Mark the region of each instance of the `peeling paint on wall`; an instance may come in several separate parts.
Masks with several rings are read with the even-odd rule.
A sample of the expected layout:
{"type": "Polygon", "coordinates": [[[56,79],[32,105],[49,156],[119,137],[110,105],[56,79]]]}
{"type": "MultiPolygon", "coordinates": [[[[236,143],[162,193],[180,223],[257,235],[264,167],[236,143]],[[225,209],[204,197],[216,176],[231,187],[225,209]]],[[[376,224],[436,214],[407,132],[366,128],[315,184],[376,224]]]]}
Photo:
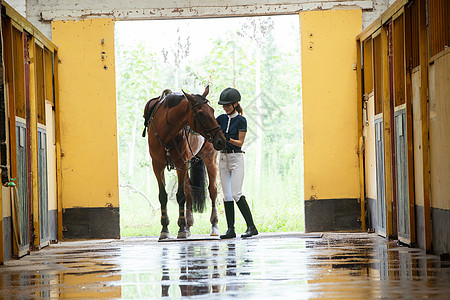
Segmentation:
{"type": "Polygon", "coordinates": [[[121,1],[117,0],[101,0],[97,1],[83,0],[74,2],[69,0],[13,0],[8,2],[14,7],[26,12],[26,18],[48,37],[51,38],[51,21],[60,20],[78,20],[94,18],[106,18],[118,20],[170,19],[179,18],[197,18],[220,17],[253,16],[289,14],[296,14],[301,11],[358,8],[363,10],[363,26],[368,25],[382,13],[388,6],[390,0],[285,0],[281,3],[274,0],[244,0],[238,1],[198,0],[185,1],[165,0],[154,0],[150,1],[140,0],[121,1]]]}

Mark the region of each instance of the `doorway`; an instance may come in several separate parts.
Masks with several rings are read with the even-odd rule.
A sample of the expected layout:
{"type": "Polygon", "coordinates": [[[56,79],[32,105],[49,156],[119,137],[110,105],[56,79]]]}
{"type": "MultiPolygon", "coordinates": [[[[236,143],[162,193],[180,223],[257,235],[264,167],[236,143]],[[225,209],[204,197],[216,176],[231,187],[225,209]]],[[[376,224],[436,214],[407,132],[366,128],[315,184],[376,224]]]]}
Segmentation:
{"type": "MultiPolygon", "coordinates": [[[[176,91],[184,90],[190,93],[201,93],[206,85],[210,84],[209,98],[217,116],[223,112],[217,101],[221,91],[228,86],[235,86],[242,93],[242,104],[249,128],[244,147],[246,162],[245,168],[244,191],[255,215],[260,231],[304,231],[303,198],[303,177],[301,75],[299,21],[298,15],[283,16],[180,20],[116,22],[115,35],[119,160],[121,236],[158,236],[160,229],[160,216],[157,184],[152,170],[146,139],[141,137],[143,126],[142,111],[148,99],[158,96],[166,87],[176,91]]],[[[166,172],[166,189],[169,195],[168,213],[172,220],[171,229],[175,233],[177,213],[176,194],[176,172],[166,172]]],[[[207,234],[210,227],[208,213],[194,215],[195,223],[192,234],[207,234]]],[[[223,206],[219,204],[220,230],[225,231],[223,206]]],[[[245,230],[244,221],[237,217],[237,231],[245,230]]],[[[219,187],[219,203],[221,203],[222,195],[219,187]]]]}

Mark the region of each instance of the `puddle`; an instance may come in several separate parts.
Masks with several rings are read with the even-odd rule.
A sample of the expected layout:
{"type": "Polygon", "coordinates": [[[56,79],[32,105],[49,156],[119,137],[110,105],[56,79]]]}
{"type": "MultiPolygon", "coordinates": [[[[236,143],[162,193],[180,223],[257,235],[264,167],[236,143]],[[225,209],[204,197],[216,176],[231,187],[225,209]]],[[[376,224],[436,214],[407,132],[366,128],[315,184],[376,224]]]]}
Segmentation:
{"type": "Polygon", "coordinates": [[[96,298],[156,298],[165,297],[178,298],[188,296],[209,299],[215,297],[232,297],[253,299],[268,298],[312,298],[331,297],[382,298],[405,297],[411,298],[430,297],[446,297],[450,292],[450,268],[441,266],[439,257],[426,254],[420,250],[397,246],[373,235],[354,239],[351,234],[328,234],[321,238],[295,238],[287,236],[278,238],[257,238],[249,240],[207,241],[159,243],[154,239],[142,239],[137,242],[131,239],[110,242],[108,247],[89,242],[89,248],[81,242],[50,247],[43,255],[36,253],[0,268],[0,294],[5,297],[24,298],[47,297],[96,298]]]}

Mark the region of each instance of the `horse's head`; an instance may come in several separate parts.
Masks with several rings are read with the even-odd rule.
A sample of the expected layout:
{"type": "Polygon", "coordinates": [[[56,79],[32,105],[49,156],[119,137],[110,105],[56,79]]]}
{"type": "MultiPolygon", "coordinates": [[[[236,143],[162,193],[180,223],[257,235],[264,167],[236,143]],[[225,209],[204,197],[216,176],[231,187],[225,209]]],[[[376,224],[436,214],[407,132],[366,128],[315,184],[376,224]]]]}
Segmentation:
{"type": "Polygon", "coordinates": [[[208,85],[202,95],[195,94],[193,95],[183,92],[186,98],[190,103],[192,115],[188,119],[189,126],[195,131],[200,134],[210,142],[211,142],[216,150],[222,150],[226,148],[226,139],[221,129],[214,116],[214,109],[207,103],[209,102],[206,98],[209,92],[209,87],[208,85]]]}

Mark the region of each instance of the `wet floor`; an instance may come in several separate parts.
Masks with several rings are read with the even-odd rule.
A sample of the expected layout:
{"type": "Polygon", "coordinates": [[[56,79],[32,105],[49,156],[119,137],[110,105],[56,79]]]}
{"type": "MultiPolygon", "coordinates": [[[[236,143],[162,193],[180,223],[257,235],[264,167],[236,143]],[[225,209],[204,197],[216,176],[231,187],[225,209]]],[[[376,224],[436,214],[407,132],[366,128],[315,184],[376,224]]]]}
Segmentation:
{"type": "Polygon", "coordinates": [[[56,244],[18,260],[11,261],[0,267],[0,298],[57,298],[61,297],[90,299],[101,298],[158,298],[162,297],[179,298],[184,297],[204,299],[223,298],[275,299],[344,298],[362,299],[373,298],[450,298],[450,265],[440,262],[439,256],[427,255],[419,249],[403,247],[372,234],[333,234],[313,235],[293,234],[261,234],[253,239],[178,241],[158,243],[156,238],[128,238],[120,240],[73,241],[56,244]]]}

